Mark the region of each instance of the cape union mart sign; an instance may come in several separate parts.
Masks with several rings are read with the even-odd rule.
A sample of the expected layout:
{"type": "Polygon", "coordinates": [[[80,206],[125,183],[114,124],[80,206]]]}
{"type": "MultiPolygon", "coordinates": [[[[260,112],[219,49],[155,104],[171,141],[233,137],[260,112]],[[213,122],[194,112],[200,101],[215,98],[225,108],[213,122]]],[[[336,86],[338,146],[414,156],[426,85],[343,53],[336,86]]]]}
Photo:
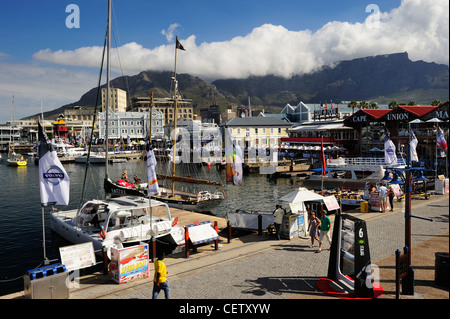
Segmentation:
{"type": "MultiPolygon", "coordinates": [[[[388,121],[409,121],[409,113],[405,112],[391,112],[386,114],[386,116],[385,120],[388,121]]],[[[352,117],[352,122],[357,123],[361,123],[373,121],[372,116],[368,117],[368,115],[367,114],[363,114],[361,115],[356,115],[352,117]]],[[[382,119],[382,117],[378,119],[378,120],[382,119]]]]}

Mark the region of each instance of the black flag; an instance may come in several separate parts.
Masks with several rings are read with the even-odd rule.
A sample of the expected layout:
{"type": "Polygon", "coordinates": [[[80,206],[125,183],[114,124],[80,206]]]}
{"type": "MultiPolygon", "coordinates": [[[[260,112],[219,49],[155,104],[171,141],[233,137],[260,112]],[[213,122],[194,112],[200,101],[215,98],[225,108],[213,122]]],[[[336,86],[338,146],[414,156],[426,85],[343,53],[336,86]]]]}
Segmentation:
{"type": "Polygon", "coordinates": [[[178,37],[176,37],[176,48],[181,50],[185,51],[184,47],[182,45],[178,40],[178,37]]]}

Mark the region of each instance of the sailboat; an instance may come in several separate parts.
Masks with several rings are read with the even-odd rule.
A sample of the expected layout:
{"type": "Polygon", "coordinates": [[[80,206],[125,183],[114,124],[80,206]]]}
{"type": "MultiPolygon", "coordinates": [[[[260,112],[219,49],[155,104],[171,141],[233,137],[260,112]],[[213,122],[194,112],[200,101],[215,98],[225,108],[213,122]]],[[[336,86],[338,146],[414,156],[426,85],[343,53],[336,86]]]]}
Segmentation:
{"type": "MultiPolygon", "coordinates": [[[[9,153],[8,152],[7,164],[10,166],[18,167],[19,166],[26,166],[27,164],[27,159],[24,159],[23,156],[20,156],[14,152],[14,148],[13,133],[11,129],[10,130],[9,153]]],[[[12,108],[14,113],[14,94],[13,96],[12,103],[12,108]]],[[[12,122],[11,125],[12,127],[12,122]]]]}
{"type": "MultiPolygon", "coordinates": [[[[137,244],[141,242],[157,239],[166,243],[180,245],[184,244],[184,228],[174,222],[167,204],[146,197],[127,196],[115,198],[95,199],[86,202],[77,209],[62,212],[54,210],[50,215],[51,229],[70,242],[76,244],[88,242],[92,242],[96,253],[102,255],[105,251],[109,254],[112,248],[120,248],[137,244]]],[[[108,117],[110,102],[110,42],[111,0],[108,2],[107,51],[107,83],[106,106],[106,123],[108,124],[108,117]]],[[[105,179],[108,180],[108,160],[105,164],[105,179]]],[[[106,129],[106,142],[108,146],[108,125],[106,129]]]]}
{"type": "MultiPolygon", "coordinates": [[[[172,174],[157,174],[157,180],[170,180],[172,184],[172,188],[160,187],[160,193],[150,196],[154,199],[166,203],[171,207],[198,212],[210,212],[212,208],[219,206],[225,198],[222,192],[217,191],[213,193],[209,191],[205,190],[198,192],[181,191],[175,188],[175,183],[184,183],[215,186],[218,188],[224,186],[221,183],[209,180],[175,175],[175,155],[170,158],[172,158],[172,174]]],[[[119,180],[115,182],[110,179],[106,179],[104,185],[105,192],[114,196],[132,195],[133,196],[147,196],[147,183],[142,183],[135,185],[122,180],[119,180]]],[[[177,49],[185,50],[176,36],[175,57],[175,67],[173,80],[174,82],[174,95],[173,99],[174,105],[174,132],[177,132],[177,107],[179,94],[178,89],[178,84],[176,77],[177,49]]],[[[149,110],[150,116],[150,123],[152,122],[153,92],[151,92],[151,101],[149,110]]],[[[176,154],[176,137],[172,147],[173,153],[176,154]]]]}

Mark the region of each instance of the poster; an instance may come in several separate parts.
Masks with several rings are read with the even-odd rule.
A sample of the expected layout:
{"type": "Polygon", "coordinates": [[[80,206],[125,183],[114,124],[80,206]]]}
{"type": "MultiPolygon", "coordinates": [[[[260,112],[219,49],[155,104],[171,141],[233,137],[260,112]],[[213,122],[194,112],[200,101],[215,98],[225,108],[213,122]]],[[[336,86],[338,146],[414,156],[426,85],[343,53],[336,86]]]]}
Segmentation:
{"type": "Polygon", "coordinates": [[[92,242],[85,243],[74,245],[62,247],[59,248],[61,259],[61,263],[65,266],[67,271],[71,271],[86,268],[95,265],[95,256],[92,242]]]}
{"type": "Polygon", "coordinates": [[[112,278],[116,283],[122,284],[138,279],[149,277],[149,247],[146,245],[140,245],[119,249],[112,248],[111,251],[111,263],[110,263],[112,278]]]}
{"type": "Polygon", "coordinates": [[[370,199],[369,203],[371,208],[371,211],[376,211],[380,212],[381,211],[381,207],[380,202],[379,192],[372,192],[370,195],[370,199]]]}

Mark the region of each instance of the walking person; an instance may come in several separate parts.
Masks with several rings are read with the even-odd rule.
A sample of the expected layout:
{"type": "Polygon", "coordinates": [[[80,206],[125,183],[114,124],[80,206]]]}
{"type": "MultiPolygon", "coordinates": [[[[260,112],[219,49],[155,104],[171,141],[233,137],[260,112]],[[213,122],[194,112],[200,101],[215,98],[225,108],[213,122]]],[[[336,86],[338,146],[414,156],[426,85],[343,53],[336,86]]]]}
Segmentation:
{"type": "Polygon", "coordinates": [[[390,211],[393,211],[393,205],[395,194],[394,190],[392,186],[390,186],[388,191],[388,195],[390,207],[390,211]]]}
{"type": "Polygon", "coordinates": [[[315,212],[311,212],[310,222],[308,226],[309,236],[310,234],[311,239],[311,243],[310,248],[314,247],[314,239],[318,241],[319,243],[319,232],[320,220],[315,216],[315,212]]]}
{"type": "Polygon", "coordinates": [[[165,265],[163,261],[165,257],[165,253],[159,253],[157,259],[154,264],[155,270],[154,278],[153,295],[152,299],[157,299],[160,292],[162,290],[164,291],[165,297],[166,299],[170,299],[170,293],[169,284],[167,280],[167,275],[168,273],[165,265]]]}
{"type": "Polygon", "coordinates": [[[274,224],[276,232],[276,240],[280,240],[281,229],[282,219],[283,221],[283,216],[285,212],[282,208],[281,205],[277,204],[276,207],[276,209],[273,214],[274,218],[274,224]]]}
{"type": "Polygon", "coordinates": [[[331,225],[331,221],[327,215],[325,210],[321,210],[320,229],[319,244],[319,248],[316,252],[316,253],[320,253],[322,248],[323,239],[324,235],[327,239],[331,248],[331,238],[329,232],[331,225]]]}
{"type": "Polygon", "coordinates": [[[381,183],[378,190],[379,190],[380,194],[379,193],[381,209],[381,210],[383,214],[386,210],[387,202],[387,194],[388,190],[384,184],[382,183],[381,183]]]}

